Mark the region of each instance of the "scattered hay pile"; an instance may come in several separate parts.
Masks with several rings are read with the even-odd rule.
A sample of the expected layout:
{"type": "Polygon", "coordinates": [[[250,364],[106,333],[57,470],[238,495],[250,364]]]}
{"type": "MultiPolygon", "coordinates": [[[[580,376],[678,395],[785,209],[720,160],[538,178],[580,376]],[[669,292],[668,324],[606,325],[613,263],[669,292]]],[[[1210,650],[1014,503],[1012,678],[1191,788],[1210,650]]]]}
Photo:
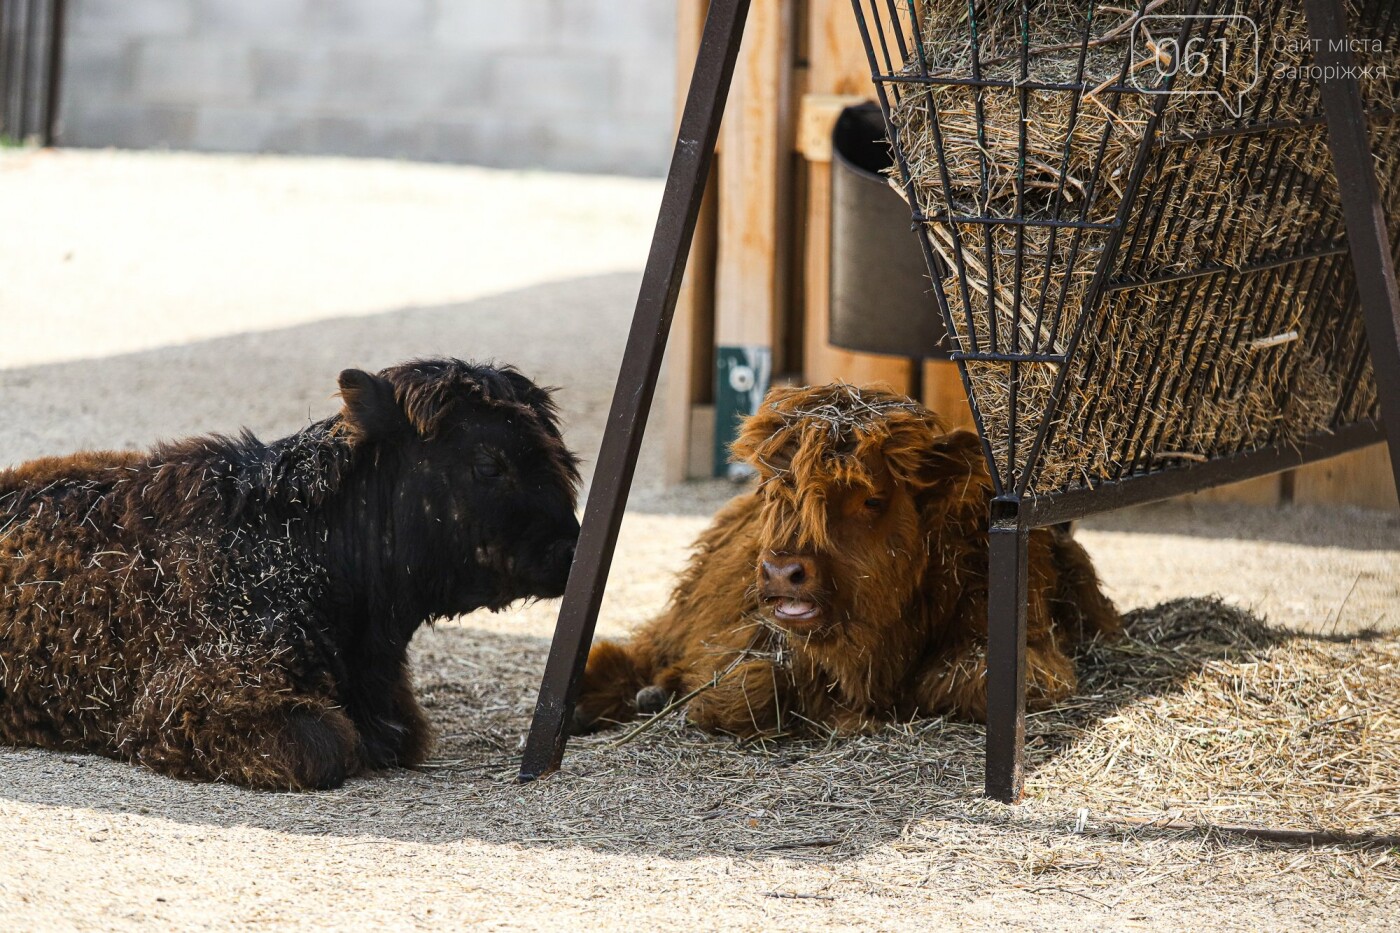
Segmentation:
{"type": "Polygon", "coordinates": [[[1082,694],[1062,707],[1029,717],[1026,803],[1011,808],[982,799],[984,729],[941,719],[920,720],[863,737],[739,744],[688,728],[676,714],[623,745],[617,732],[573,740],[559,777],[517,787],[518,745],[534,702],[540,648],[484,637],[456,647],[420,684],[445,738],[437,773],[423,776],[412,794],[389,794],[378,807],[402,807],[446,839],[465,833],[487,842],[678,859],[687,871],[745,870],[754,865],[823,865],[833,887],[799,889],[861,899],[895,884],[917,892],[1056,887],[1106,904],[1199,901],[1198,885],[1275,904],[1286,874],[1289,894],[1345,913],[1400,892],[1400,850],[1377,837],[1400,835],[1400,633],[1335,640],[1280,631],[1213,599],[1179,600],[1128,614],[1125,638],[1091,647],[1080,663],[1082,694]],[[1238,825],[1336,833],[1331,844],[1267,841],[1207,827],[1238,825]]]}
{"type": "MultiPolygon", "coordinates": [[[[1342,263],[1325,256],[1278,270],[1235,275],[1233,270],[1338,244],[1342,231],[1324,128],[1316,123],[1268,133],[1198,137],[1216,130],[1309,119],[1320,113],[1315,86],[1295,73],[1309,61],[1301,3],[1222,0],[1201,10],[1248,15],[1259,24],[1261,61],[1255,69],[1252,48],[1227,31],[1225,64],[1197,78],[1179,76],[1175,91],[1216,91],[1245,109],[1237,120],[1215,96],[1166,97],[1155,152],[1129,217],[1110,281],[1131,283],[1206,269],[1220,270],[1208,278],[1110,291],[1086,317],[1051,445],[1031,488],[1046,491],[1273,442],[1289,442],[1372,413],[1375,393],[1358,355],[1365,341],[1342,263]]],[[[1065,354],[1111,232],[1106,229],[956,222],[942,216],[1113,224],[1120,213],[1136,156],[1160,96],[1114,92],[1113,86],[1162,87],[1134,11],[1086,0],[1044,0],[1030,5],[1030,49],[1023,75],[1021,0],[981,0],[975,5],[976,51],[966,2],[923,3],[923,52],[930,75],[968,78],[976,58],[983,79],[1091,86],[1085,95],[1020,89],[906,85],[894,110],[914,192],[935,249],[951,269],[943,284],[964,351],[1065,354]],[[1024,150],[1024,187],[1017,179],[1024,150]]],[[[1012,426],[1012,368],[1004,362],[969,363],[975,395],[1004,475],[1016,430],[1015,471],[1020,472],[1049,403],[1059,365],[1034,362],[1017,367],[1019,424],[1012,426]]],[[[1387,111],[1400,101],[1400,42],[1389,42],[1373,63],[1390,67],[1362,80],[1370,107],[1387,111]]],[[[1381,17],[1353,0],[1353,21],[1376,31],[1381,17]]],[[[1187,12],[1185,0],[1157,0],[1148,5],[1154,15],[1187,12]]],[[[1389,124],[1375,129],[1378,152],[1399,150],[1389,124]]],[[[1383,165],[1383,185],[1395,191],[1397,161],[1383,165]]],[[[1151,39],[1169,39],[1163,24],[1150,26],[1151,39]]],[[[916,58],[903,71],[919,73],[916,58]]]]}
{"type": "MultiPolygon", "coordinates": [[[[1135,834],[1146,822],[1198,826],[1246,825],[1335,834],[1360,841],[1379,835],[1400,839],[1400,634],[1329,638],[1283,632],[1215,599],[1184,599],[1127,614],[1123,639],[1091,645],[1080,660],[1081,694],[1060,707],[1030,716],[1028,727],[1028,797],[1057,811],[1087,809],[1099,830],[1135,834]]],[[[968,806],[981,792],[984,746],[982,726],[933,719],[889,728],[874,736],[821,743],[787,741],[738,749],[683,725],[679,715],[632,741],[620,741],[617,732],[576,741],[565,767],[594,781],[646,774],[670,786],[691,788],[690,794],[640,799],[615,825],[645,831],[635,820],[680,822],[687,847],[723,849],[732,832],[725,820],[761,809],[780,818],[752,836],[754,850],[779,851],[859,845],[874,814],[903,820],[958,799],[968,806]]]]}
{"type": "Polygon", "coordinates": [[[1094,646],[1084,660],[1086,709],[1055,711],[1035,731],[1063,749],[1032,782],[1044,794],[1060,788],[1085,788],[1095,810],[1142,816],[1172,815],[1199,824],[1254,824],[1350,834],[1400,835],[1400,636],[1393,633],[1330,638],[1295,634],[1265,626],[1246,612],[1212,600],[1183,599],[1130,614],[1123,642],[1094,646]]]}

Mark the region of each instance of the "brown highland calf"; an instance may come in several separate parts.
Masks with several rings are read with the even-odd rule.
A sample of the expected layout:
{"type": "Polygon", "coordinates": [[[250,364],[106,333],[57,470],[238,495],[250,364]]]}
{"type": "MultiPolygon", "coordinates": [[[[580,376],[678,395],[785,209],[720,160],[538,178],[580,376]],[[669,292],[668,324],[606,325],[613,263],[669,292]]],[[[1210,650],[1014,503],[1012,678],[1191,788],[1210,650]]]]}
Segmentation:
{"type": "MultiPolygon", "coordinates": [[[[815,730],[856,731],[880,721],[932,714],[984,720],[988,517],[991,485],[978,438],[968,431],[949,432],[933,413],[903,396],[842,385],[775,389],[741,430],[733,452],[759,472],[759,487],[730,501],[699,540],[666,610],[624,643],[598,643],[589,656],[575,723],[581,732],[656,711],[689,694],[688,718],[703,729],[746,737],[815,730]]],[[[1119,617],[1100,587],[1087,553],[1065,533],[1038,529],[1030,540],[1028,697],[1038,708],[1070,696],[1078,681],[1067,651],[1079,640],[1118,632],[1119,617]]]]}
{"type": "Polygon", "coordinates": [[[148,453],[89,453],[39,460],[0,473],[0,742],[96,751],[178,777],[284,789],[330,787],[362,769],[418,763],[429,745],[427,725],[414,697],[406,663],[406,644],[424,621],[563,591],[577,535],[575,461],[562,442],[549,394],[515,371],[448,360],[407,363],[375,375],[350,369],[340,375],[341,413],[276,442],[209,436],[163,445],[148,453]]]}

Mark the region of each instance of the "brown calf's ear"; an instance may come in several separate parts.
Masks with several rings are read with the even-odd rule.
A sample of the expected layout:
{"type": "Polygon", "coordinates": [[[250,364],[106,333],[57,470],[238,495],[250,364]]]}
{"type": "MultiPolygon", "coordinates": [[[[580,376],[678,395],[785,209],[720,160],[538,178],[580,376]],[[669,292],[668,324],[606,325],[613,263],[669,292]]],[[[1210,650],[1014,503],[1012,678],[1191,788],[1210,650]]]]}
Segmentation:
{"type": "Polygon", "coordinates": [[[960,475],[972,472],[985,472],[984,450],[979,436],[976,432],[964,429],[956,429],[945,434],[934,443],[931,462],[936,470],[945,471],[960,475]]]}
{"type": "Polygon", "coordinates": [[[411,427],[396,400],[393,387],[387,379],[356,369],[348,369],[341,372],[338,379],[341,397],[344,403],[342,415],[357,441],[386,442],[406,433],[411,427]]]}
{"type": "Polygon", "coordinates": [[[790,397],[808,390],[804,388],[779,386],[771,388],[756,412],[743,420],[739,426],[736,438],[730,445],[731,460],[736,463],[748,463],[764,475],[789,469],[792,456],[790,446],[796,436],[781,405],[790,397]]]}
{"type": "Polygon", "coordinates": [[[933,443],[925,455],[920,472],[927,493],[939,497],[950,494],[959,495],[984,495],[982,487],[990,485],[982,444],[977,432],[959,429],[944,434],[933,443]]]}

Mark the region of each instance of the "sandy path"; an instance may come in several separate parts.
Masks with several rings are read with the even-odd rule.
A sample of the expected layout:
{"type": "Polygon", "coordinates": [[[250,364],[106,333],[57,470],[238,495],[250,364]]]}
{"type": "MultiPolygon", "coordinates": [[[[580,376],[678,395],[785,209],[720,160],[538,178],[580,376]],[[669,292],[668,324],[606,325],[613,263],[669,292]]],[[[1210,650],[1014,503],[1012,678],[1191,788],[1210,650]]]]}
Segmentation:
{"type": "MultiPolygon", "coordinates": [[[[510,782],[517,745],[525,730],[556,606],[548,604],[445,624],[415,642],[420,686],[442,738],[434,771],[370,776],[327,795],[272,795],[176,783],[96,758],[0,748],[0,914],[9,928],[442,927],[769,928],[955,926],[983,928],[1387,928],[1398,875],[1384,853],[1238,846],[1191,838],[1106,839],[1085,863],[1061,858],[1076,809],[1074,788],[1048,788],[1022,809],[980,808],[974,775],[919,771],[874,787],[839,848],[772,848],[792,776],[778,759],[673,732],[610,753],[596,740],[580,743],[564,776],[523,788],[510,782]],[[675,755],[703,755],[713,774],[670,778],[675,755]],[[742,818],[705,821],[721,798],[742,818]]],[[[65,153],[0,156],[0,204],[33,224],[0,224],[0,464],[83,446],[140,446],[162,437],[246,426],[275,435],[331,410],[335,372],[433,352],[510,360],[541,380],[560,384],[573,445],[593,457],[660,186],[650,182],[339,161],[65,153]]],[[[1168,505],[1093,521],[1081,534],[1122,607],[1214,592],[1289,626],[1327,631],[1400,626],[1400,515],[1315,509],[1258,510],[1168,505]]],[[[650,446],[621,545],[600,631],[617,635],[659,608],[689,541],[731,489],[712,483],[665,493],[654,484],[656,451],[650,446]]]]}

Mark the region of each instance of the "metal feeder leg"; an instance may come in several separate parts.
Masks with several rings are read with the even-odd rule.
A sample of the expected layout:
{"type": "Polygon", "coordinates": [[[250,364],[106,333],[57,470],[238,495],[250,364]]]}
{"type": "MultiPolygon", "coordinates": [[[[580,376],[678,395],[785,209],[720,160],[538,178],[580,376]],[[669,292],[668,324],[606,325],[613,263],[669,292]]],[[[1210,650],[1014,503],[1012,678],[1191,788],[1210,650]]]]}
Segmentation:
{"type": "Polygon", "coordinates": [[[580,681],[590,647],[633,474],[689,252],[751,0],[711,0],[659,214],[585,512],[575,557],[570,573],[523,758],[520,779],[527,782],[560,767],[580,681]]]}
{"type": "Polygon", "coordinates": [[[1029,527],[1024,523],[1017,500],[996,499],[992,504],[988,559],[988,613],[985,795],[1005,803],[1017,803],[1022,795],[1025,721],[1029,527]]]}
{"type": "Polygon", "coordinates": [[[1343,0],[1308,0],[1305,5],[1310,36],[1315,42],[1314,64],[1331,71],[1336,77],[1319,79],[1319,90],[1327,123],[1329,141],[1342,200],[1347,238],[1357,283],[1378,394],[1380,412],[1386,431],[1397,489],[1400,489],[1400,303],[1384,207],[1375,175],[1367,120],[1355,70],[1355,62],[1347,43],[1349,37],[1343,0]]]}

